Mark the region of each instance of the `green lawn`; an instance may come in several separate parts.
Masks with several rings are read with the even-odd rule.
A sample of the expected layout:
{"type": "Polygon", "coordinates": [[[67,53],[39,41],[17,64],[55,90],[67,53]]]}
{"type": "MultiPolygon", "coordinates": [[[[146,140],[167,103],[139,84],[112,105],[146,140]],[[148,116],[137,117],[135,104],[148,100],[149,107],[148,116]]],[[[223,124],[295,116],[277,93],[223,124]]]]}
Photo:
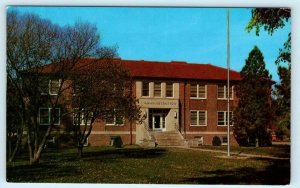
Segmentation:
{"type": "Polygon", "coordinates": [[[121,149],[116,149],[108,147],[90,147],[84,149],[84,157],[80,160],[76,159],[76,149],[45,150],[39,165],[33,166],[28,165],[26,155],[18,157],[16,162],[7,165],[7,181],[12,182],[56,182],[71,183],[75,182],[98,183],[141,183],[146,184],[150,183],[159,184],[288,184],[290,177],[290,160],[276,160],[256,158],[236,159],[220,158],[223,154],[208,152],[183,149],[169,148],[151,148],[129,147],[121,149]]]}
{"type": "MultiPolygon", "coordinates": [[[[271,147],[244,147],[232,146],[230,147],[230,151],[234,154],[251,154],[268,156],[285,158],[289,158],[290,156],[290,146],[288,145],[275,145],[271,147]]],[[[227,146],[201,146],[197,148],[203,149],[216,150],[226,151],[227,153],[227,146]]]]}

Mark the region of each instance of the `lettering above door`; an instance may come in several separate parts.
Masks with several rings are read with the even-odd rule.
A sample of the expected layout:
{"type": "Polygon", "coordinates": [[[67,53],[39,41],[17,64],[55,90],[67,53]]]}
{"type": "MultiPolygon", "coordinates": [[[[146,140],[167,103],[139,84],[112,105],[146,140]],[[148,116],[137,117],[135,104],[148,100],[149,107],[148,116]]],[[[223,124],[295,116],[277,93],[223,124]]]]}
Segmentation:
{"type": "Polygon", "coordinates": [[[140,107],[149,108],[177,108],[179,107],[179,103],[178,100],[162,99],[139,99],[139,105],[140,107]]]}

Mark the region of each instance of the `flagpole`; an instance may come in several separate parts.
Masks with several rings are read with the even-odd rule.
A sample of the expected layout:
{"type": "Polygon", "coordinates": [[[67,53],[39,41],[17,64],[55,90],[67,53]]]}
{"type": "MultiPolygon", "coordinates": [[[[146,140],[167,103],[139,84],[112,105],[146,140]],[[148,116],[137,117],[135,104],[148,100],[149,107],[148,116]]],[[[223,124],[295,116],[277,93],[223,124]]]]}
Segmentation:
{"type": "Polygon", "coordinates": [[[230,31],[229,27],[230,21],[229,23],[230,13],[229,8],[227,8],[227,155],[230,156],[230,120],[229,122],[230,118],[230,84],[229,82],[230,78],[230,44],[230,31]]]}

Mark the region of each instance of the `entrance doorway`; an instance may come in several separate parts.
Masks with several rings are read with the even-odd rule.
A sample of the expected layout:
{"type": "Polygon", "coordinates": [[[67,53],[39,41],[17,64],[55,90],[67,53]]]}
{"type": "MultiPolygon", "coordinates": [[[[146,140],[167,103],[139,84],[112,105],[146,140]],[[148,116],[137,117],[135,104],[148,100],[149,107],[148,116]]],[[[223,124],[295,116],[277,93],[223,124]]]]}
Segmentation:
{"type": "Polygon", "coordinates": [[[166,129],[166,124],[165,119],[167,112],[166,114],[166,110],[155,110],[151,109],[150,111],[149,109],[149,126],[150,130],[157,131],[165,131],[166,129]]]}

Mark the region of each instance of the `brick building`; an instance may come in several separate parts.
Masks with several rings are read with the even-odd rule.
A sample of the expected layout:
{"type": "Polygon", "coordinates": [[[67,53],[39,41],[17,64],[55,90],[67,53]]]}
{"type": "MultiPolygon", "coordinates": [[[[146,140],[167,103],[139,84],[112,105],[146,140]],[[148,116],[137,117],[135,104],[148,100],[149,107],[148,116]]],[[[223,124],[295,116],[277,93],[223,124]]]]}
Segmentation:
{"type": "MultiPolygon", "coordinates": [[[[113,136],[120,136],[124,144],[133,143],[143,145],[197,145],[202,144],[207,145],[211,145],[214,136],[218,136],[221,140],[223,145],[227,145],[227,117],[226,113],[227,109],[227,69],[222,68],[208,64],[194,64],[183,62],[163,62],[127,60],[115,59],[115,61],[120,61],[129,71],[134,81],[134,94],[141,109],[141,120],[130,126],[126,121],[118,121],[118,117],[111,120],[95,122],[92,132],[88,139],[88,144],[92,146],[99,145],[109,145],[113,136]]],[[[230,108],[233,109],[237,104],[238,100],[233,87],[241,80],[239,72],[234,71],[230,71],[230,108]]],[[[231,135],[230,144],[237,145],[235,139],[231,135]]],[[[230,118],[234,114],[230,110],[230,118]]],[[[40,112],[46,109],[41,108],[40,112]]],[[[40,116],[40,124],[42,119],[40,116]]]]}

